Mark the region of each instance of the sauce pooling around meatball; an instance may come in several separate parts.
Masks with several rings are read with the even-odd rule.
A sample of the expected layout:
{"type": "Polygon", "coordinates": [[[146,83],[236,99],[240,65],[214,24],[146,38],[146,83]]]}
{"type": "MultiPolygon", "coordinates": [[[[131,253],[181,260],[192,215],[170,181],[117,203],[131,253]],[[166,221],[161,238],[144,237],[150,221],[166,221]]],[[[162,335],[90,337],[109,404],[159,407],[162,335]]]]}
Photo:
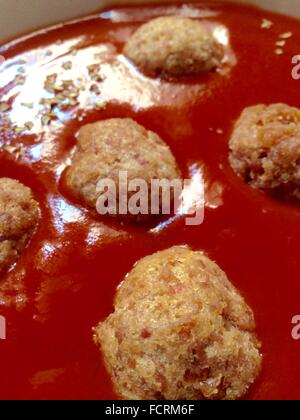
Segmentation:
{"type": "Polygon", "coordinates": [[[255,325],[253,313],[241,296],[229,281],[224,273],[216,264],[199,252],[195,252],[187,248],[176,246],[141,259],[127,276],[119,288],[115,298],[115,312],[96,328],[95,341],[101,345],[107,368],[110,373],[117,392],[125,399],[165,399],[169,400],[222,399],[235,399],[243,396],[259,374],[261,364],[260,345],[254,333],[255,325]]]}
{"type": "Polygon", "coordinates": [[[13,268],[0,277],[0,314],[7,319],[9,340],[0,341],[0,391],[2,399],[113,399],[117,397],[98,351],[92,341],[91,328],[110,314],[116,287],[135,261],[176,244],[188,244],[219,263],[254,311],[259,335],[263,341],[264,365],[261,375],[244,398],[251,399],[298,399],[300,385],[299,342],[291,339],[291,318],[299,312],[299,286],[300,208],[251,188],[232,171],[228,161],[228,144],[232,131],[232,124],[245,108],[254,104],[284,102],[299,108],[299,81],[291,77],[291,57],[299,53],[300,37],[299,20],[239,4],[227,2],[203,1],[184,4],[159,4],[115,7],[76,21],[41,30],[1,46],[0,53],[6,60],[0,67],[0,176],[14,178],[29,186],[42,209],[41,227],[13,268]],[[76,136],[82,126],[113,118],[130,118],[159,135],[169,146],[185,178],[191,177],[205,185],[206,203],[204,224],[190,228],[180,219],[159,223],[154,229],[122,224],[110,218],[94,217],[94,211],[65,195],[59,182],[61,174],[70,163],[76,136]],[[204,25],[224,49],[224,59],[216,71],[202,72],[186,78],[150,78],[140,72],[122,53],[129,38],[141,25],[156,17],[175,14],[187,17],[204,25]]]}

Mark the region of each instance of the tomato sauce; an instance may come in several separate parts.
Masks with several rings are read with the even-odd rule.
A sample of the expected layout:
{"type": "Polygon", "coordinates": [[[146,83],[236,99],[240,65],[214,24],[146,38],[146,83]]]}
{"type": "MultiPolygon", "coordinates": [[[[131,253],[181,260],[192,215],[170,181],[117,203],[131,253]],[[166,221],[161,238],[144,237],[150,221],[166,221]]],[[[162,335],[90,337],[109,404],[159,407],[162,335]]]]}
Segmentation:
{"type": "Polygon", "coordinates": [[[257,333],[263,344],[263,371],[248,395],[248,399],[296,399],[300,397],[300,343],[291,338],[291,318],[300,312],[299,298],[300,290],[300,206],[282,203],[252,189],[234,174],[228,163],[228,142],[233,123],[245,107],[253,104],[283,102],[300,108],[300,82],[293,79],[291,57],[300,54],[300,21],[246,6],[219,3],[202,2],[185,5],[176,4],[123,7],[102,11],[95,15],[39,31],[3,45],[0,50],[5,59],[0,76],[0,102],[7,102],[11,107],[1,113],[0,126],[7,126],[0,133],[0,175],[16,178],[31,187],[41,206],[42,214],[40,224],[32,240],[13,269],[0,278],[0,314],[7,319],[7,340],[0,340],[0,399],[116,399],[99,352],[92,339],[92,328],[113,310],[113,297],[117,286],[139,258],[177,244],[186,244],[205,253],[219,264],[253,309],[257,323],[257,333]],[[98,216],[66,196],[60,178],[69,161],[79,127],[87,123],[111,117],[130,117],[159,134],[169,145],[186,177],[195,172],[200,173],[206,188],[206,206],[204,223],[198,226],[186,226],[182,217],[154,226],[127,226],[98,216]],[[192,79],[173,81],[148,79],[139,73],[121,54],[124,42],[141,23],[153,17],[175,13],[200,18],[214,29],[225,47],[226,60],[221,71],[192,79]],[[46,77],[54,74],[60,81],[72,80],[77,89],[74,102],[61,111],[51,104],[51,110],[39,101],[52,96],[44,87],[46,77]],[[280,35],[288,32],[293,34],[283,48],[283,54],[274,53],[280,35]],[[262,28],[263,18],[274,23],[268,28],[262,28]]]}

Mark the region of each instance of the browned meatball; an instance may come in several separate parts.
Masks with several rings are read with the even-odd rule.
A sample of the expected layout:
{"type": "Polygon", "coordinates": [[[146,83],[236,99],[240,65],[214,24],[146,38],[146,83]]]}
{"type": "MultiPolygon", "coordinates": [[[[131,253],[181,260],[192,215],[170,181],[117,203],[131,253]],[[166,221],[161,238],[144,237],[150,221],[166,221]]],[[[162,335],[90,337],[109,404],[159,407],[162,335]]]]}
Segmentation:
{"type": "Polygon", "coordinates": [[[0,178],[0,272],[4,271],[17,261],[21,253],[27,244],[33,233],[38,223],[39,215],[39,205],[33,198],[31,190],[19,182],[15,180],[7,178],[0,178]]]}
{"type": "Polygon", "coordinates": [[[229,143],[230,151],[229,159],[232,167],[236,173],[252,186],[265,191],[270,194],[287,200],[300,201],[300,110],[282,103],[269,105],[258,105],[249,107],[244,110],[236,123],[229,143]]]}
{"type": "MultiPolygon", "coordinates": [[[[145,180],[149,187],[148,192],[150,194],[151,179],[167,180],[180,179],[181,175],[174,157],[169,148],[159,136],[143,127],[130,119],[111,119],[84,126],[79,130],[78,143],[71,165],[67,170],[65,179],[67,188],[73,196],[83,200],[89,207],[97,208],[97,200],[102,191],[97,190],[98,181],[108,178],[114,181],[117,187],[119,186],[119,175],[121,171],[127,173],[128,181],[139,179],[145,180]]],[[[131,218],[139,221],[142,215],[136,215],[131,218]]],[[[119,198],[117,193],[117,212],[118,208],[119,198]]],[[[147,200],[150,199],[147,194],[147,200]]]]}
{"type": "Polygon", "coordinates": [[[188,18],[177,16],[167,16],[154,19],[143,25],[130,37],[124,48],[124,54],[139,68],[145,73],[151,76],[163,75],[176,76],[192,75],[198,73],[210,71],[220,65],[223,55],[223,48],[199,21],[188,18]]]}
{"type": "Polygon", "coordinates": [[[261,362],[260,345],[254,333],[255,323],[252,311],[218,266],[199,252],[195,252],[185,247],[173,247],[140,260],[126,277],[117,292],[115,300],[115,311],[95,329],[95,341],[101,345],[105,363],[118,393],[123,399],[168,399],[172,400],[215,399],[236,399],[245,394],[260,372],[261,362]]]}

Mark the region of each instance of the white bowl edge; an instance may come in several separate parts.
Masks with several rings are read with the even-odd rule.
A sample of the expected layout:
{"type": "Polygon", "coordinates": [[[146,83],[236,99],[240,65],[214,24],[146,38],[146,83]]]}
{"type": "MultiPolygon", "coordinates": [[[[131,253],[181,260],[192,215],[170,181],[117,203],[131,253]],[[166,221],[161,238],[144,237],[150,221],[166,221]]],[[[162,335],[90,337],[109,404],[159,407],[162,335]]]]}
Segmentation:
{"type": "MultiPolygon", "coordinates": [[[[100,9],[104,6],[112,6],[118,4],[130,4],[134,3],[139,4],[147,3],[147,1],[131,0],[35,0],[0,0],[0,39],[5,40],[34,29],[75,18],[82,15],[94,12],[100,9]]],[[[229,0],[234,2],[250,4],[259,6],[269,10],[300,17],[300,0],[229,0]]],[[[164,3],[160,0],[151,0],[160,3],[164,3]]],[[[187,0],[190,4],[191,0],[187,0]]]]}

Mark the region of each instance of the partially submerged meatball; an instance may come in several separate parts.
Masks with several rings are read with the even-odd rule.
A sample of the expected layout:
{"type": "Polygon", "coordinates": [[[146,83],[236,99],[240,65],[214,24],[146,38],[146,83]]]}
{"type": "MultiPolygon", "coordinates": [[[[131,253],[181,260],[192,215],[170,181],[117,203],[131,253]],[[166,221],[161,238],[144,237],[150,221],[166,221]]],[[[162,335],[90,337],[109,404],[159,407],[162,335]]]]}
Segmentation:
{"type": "Polygon", "coordinates": [[[261,104],[249,107],[244,110],[236,123],[229,143],[230,151],[229,157],[231,165],[235,172],[243,178],[247,183],[272,195],[287,200],[299,202],[300,198],[300,109],[279,103],[278,104],[266,105],[261,104]]]}
{"type": "MultiPolygon", "coordinates": [[[[114,182],[117,187],[116,202],[116,215],[119,215],[119,181],[121,172],[126,172],[128,182],[138,179],[144,180],[147,184],[146,199],[150,206],[151,180],[156,179],[161,180],[165,179],[169,180],[180,179],[181,175],[174,157],[169,148],[160,137],[153,132],[146,129],[131,119],[110,119],[83,126],[79,131],[77,147],[71,165],[66,172],[65,181],[67,188],[73,196],[83,201],[90,207],[97,208],[97,201],[102,192],[97,182],[108,178],[114,182]]],[[[143,219],[142,215],[123,214],[122,216],[131,218],[136,221],[143,219]]],[[[128,192],[128,202],[131,192],[123,188],[123,192],[128,192]]]]}
{"type": "Polygon", "coordinates": [[[21,253],[26,246],[32,235],[38,223],[39,215],[39,205],[34,199],[30,189],[14,179],[6,178],[0,178],[0,273],[7,269],[18,260],[21,253]]]}
{"type": "Polygon", "coordinates": [[[191,75],[203,72],[207,72],[219,66],[222,60],[223,54],[223,48],[199,21],[188,18],[177,16],[167,16],[154,19],[141,26],[129,39],[124,48],[124,53],[137,67],[150,76],[166,75],[173,76],[180,76],[191,75]]]}
{"type": "Polygon", "coordinates": [[[252,311],[218,266],[199,252],[195,252],[185,247],[174,247],[144,258],[138,262],[118,289],[115,300],[115,311],[95,329],[95,339],[101,346],[106,366],[112,378],[116,390],[123,399],[168,399],[172,400],[223,399],[236,399],[244,395],[259,374],[261,365],[260,345],[254,333],[255,323],[252,311]]]}

